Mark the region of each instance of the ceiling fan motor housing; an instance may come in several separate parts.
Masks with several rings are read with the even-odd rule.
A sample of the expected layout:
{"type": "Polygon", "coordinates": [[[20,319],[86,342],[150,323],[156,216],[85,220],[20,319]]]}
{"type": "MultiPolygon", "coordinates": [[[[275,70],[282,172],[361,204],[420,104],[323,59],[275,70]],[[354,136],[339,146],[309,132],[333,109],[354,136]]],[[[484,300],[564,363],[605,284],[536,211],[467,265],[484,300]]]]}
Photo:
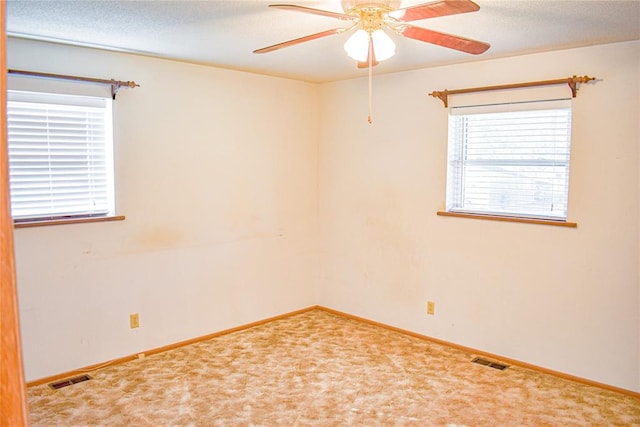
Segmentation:
{"type": "Polygon", "coordinates": [[[349,14],[364,9],[373,9],[378,10],[384,12],[388,12],[399,8],[402,0],[341,0],[342,6],[345,13],[349,14]]]}

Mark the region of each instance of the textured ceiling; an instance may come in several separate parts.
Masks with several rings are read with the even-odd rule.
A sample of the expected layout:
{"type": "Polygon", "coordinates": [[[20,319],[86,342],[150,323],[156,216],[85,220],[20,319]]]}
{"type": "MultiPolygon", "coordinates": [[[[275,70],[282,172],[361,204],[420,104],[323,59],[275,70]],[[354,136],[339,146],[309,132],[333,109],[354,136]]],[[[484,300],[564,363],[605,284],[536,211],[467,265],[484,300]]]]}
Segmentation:
{"type": "MultiPolygon", "coordinates": [[[[332,18],[269,8],[269,3],[288,3],[341,12],[340,0],[283,0],[129,1],[7,0],[7,35],[142,53],[161,57],[314,82],[332,81],[367,75],[365,70],[356,68],[354,61],[347,57],[342,46],[350,34],[344,33],[260,55],[252,54],[255,49],[332,28],[346,27],[346,23],[332,18]]],[[[376,67],[375,73],[384,73],[536,52],[640,39],[640,0],[538,0],[532,1],[474,0],[481,7],[478,12],[414,21],[414,25],[491,43],[491,47],[486,53],[476,56],[393,35],[397,48],[395,56],[376,67]]],[[[403,0],[402,7],[424,3],[424,0],[403,0]]]]}

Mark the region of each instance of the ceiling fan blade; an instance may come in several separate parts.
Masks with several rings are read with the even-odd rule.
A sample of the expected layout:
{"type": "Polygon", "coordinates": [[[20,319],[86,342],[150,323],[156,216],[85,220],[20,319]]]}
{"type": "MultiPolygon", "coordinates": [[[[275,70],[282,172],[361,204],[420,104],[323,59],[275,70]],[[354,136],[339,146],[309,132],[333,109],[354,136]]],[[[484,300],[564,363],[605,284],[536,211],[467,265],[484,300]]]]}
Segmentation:
{"type": "Polygon", "coordinates": [[[399,33],[402,35],[409,38],[437,45],[453,49],[471,54],[480,54],[489,49],[490,44],[462,37],[439,32],[418,27],[408,25],[399,33]]]}
{"type": "Polygon", "coordinates": [[[270,52],[301,43],[340,33],[344,31],[344,29],[341,28],[337,29],[332,29],[318,33],[313,34],[280,43],[259,49],[253,51],[254,54],[266,53],[270,52]]]}
{"type": "Polygon", "coordinates": [[[340,13],[334,12],[318,9],[295,5],[283,4],[273,4],[268,6],[271,7],[285,10],[289,10],[306,13],[330,17],[343,20],[357,20],[357,17],[340,13]]]}
{"type": "Polygon", "coordinates": [[[470,0],[439,0],[441,1],[432,2],[395,10],[389,13],[389,16],[401,22],[407,22],[424,19],[449,15],[472,12],[479,10],[480,8],[477,4],[470,0]]]}

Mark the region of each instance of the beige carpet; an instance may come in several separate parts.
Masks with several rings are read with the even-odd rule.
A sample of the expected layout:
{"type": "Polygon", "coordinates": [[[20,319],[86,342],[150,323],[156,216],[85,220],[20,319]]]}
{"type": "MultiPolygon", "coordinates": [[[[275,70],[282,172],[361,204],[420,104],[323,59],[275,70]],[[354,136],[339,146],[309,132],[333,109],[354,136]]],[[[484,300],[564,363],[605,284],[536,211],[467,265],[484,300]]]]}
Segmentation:
{"type": "Polygon", "coordinates": [[[640,426],[640,400],[613,392],[572,382],[513,366],[503,371],[471,363],[473,355],[454,349],[319,310],[313,310],[270,323],[127,363],[91,372],[94,379],[54,391],[44,385],[28,388],[28,396],[32,426],[78,426],[93,425],[116,426],[342,426],[346,425],[379,426],[640,426]]]}

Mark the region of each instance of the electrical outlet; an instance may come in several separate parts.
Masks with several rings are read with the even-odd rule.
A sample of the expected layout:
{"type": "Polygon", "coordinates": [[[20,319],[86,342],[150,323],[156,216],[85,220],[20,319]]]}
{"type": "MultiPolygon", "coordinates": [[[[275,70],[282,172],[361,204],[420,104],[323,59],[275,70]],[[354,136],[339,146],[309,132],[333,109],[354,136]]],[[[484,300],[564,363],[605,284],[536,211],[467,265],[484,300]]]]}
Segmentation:
{"type": "Polygon", "coordinates": [[[435,313],[435,302],[431,301],[428,301],[427,304],[427,314],[430,315],[434,315],[435,313]]]}
{"type": "Polygon", "coordinates": [[[132,313],[134,314],[130,314],[130,328],[138,328],[139,326],[139,314],[137,313],[132,313]]]}

